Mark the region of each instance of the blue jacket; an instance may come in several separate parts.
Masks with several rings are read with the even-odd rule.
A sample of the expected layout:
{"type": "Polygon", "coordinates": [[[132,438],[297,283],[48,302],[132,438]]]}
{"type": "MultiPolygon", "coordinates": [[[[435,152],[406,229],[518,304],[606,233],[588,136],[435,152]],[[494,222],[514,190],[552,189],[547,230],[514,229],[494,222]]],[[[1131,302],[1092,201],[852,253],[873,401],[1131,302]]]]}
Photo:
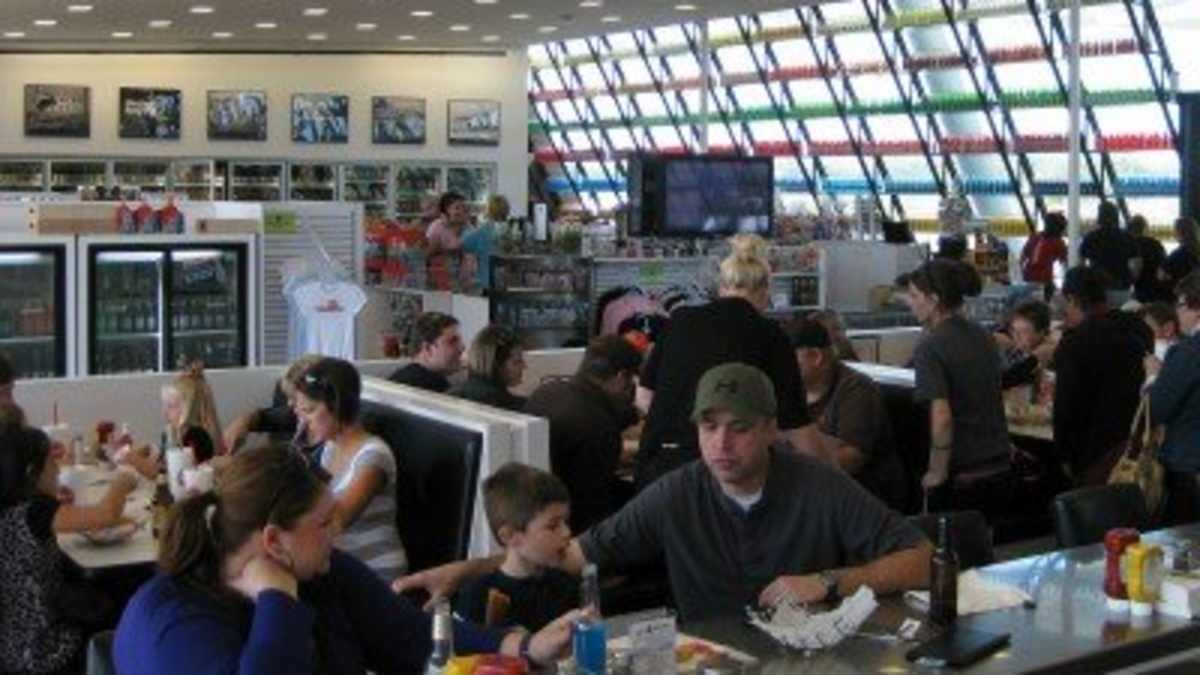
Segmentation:
{"type": "Polygon", "coordinates": [[[1161,460],[1168,468],[1178,471],[1200,472],[1200,333],[1187,338],[1173,347],[1167,354],[1161,371],[1150,389],[1151,417],[1155,425],[1166,424],[1166,435],[1161,451],[1161,460]]]}
{"type": "MultiPolygon", "coordinates": [[[[380,674],[421,673],[432,647],[432,618],[391,591],[378,576],[355,558],[335,550],[328,574],[301,585],[299,602],[279,591],[264,591],[255,602],[226,607],[214,599],[167,576],[159,575],[141,587],[130,601],[117,627],[113,657],[120,675],[311,675],[318,672],[328,675],[362,675],[369,670],[380,674]]],[[[497,652],[504,634],[458,622],[454,638],[457,653],[497,652]]]]}

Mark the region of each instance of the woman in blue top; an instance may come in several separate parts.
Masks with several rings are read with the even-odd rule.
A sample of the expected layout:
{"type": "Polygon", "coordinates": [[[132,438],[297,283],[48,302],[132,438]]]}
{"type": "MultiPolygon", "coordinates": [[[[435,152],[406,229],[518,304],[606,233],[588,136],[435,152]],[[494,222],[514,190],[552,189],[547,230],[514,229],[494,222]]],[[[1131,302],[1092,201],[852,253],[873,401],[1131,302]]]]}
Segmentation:
{"type": "MultiPolygon", "coordinates": [[[[432,649],[432,618],[395,594],[361,562],[332,548],[336,533],[335,502],[318,468],[312,468],[302,455],[283,448],[264,448],[236,455],[219,474],[214,492],[190,498],[173,508],[160,543],[159,574],[137,592],[125,610],[115,635],[114,654],[117,670],[124,675],[244,673],[258,675],[352,675],[421,672],[432,649]]],[[[518,631],[500,633],[461,623],[455,625],[454,644],[458,653],[497,652],[522,655],[537,663],[551,663],[567,644],[573,612],[532,635],[518,631]]]]}

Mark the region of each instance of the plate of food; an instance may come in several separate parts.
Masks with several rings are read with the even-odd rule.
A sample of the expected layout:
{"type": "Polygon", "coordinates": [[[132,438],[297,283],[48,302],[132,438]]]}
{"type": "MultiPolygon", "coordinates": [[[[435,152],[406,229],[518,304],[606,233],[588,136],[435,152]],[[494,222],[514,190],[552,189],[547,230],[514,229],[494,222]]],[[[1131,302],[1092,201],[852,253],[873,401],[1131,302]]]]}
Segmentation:
{"type": "MultiPolygon", "coordinates": [[[[676,636],[675,651],[676,674],[699,674],[705,667],[725,666],[734,671],[738,671],[755,666],[759,662],[754,657],[727,646],[686,634],[681,633],[676,636]]],[[[627,635],[608,641],[609,652],[629,652],[632,646],[627,635]]]]}
{"type": "Polygon", "coordinates": [[[138,524],[133,522],[123,522],[113,526],[96,530],[89,531],[82,533],[84,538],[93,545],[102,546],[108,546],[124,542],[131,538],[136,532],[138,528],[138,524]]]}

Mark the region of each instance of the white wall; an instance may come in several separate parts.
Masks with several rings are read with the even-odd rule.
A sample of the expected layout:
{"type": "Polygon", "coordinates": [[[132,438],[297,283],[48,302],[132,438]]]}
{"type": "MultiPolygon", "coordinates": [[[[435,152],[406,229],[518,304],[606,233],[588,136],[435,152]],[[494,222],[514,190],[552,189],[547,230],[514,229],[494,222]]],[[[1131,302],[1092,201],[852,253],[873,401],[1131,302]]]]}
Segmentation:
{"type": "Polygon", "coordinates": [[[276,159],[450,160],[495,162],[499,165],[498,188],[519,211],[527,201],[527,56],[520,50],[506,55],[390,55],[50,54],[0,54],[0,155],[128,157],[132,156],[276,159]],[[25,83],[86,85],[91,87],[91,139],[24,138],[22,109],[25,83]],[[117,133],[119,88],[123,86],[178,88],[182,90],[184,111],[181,141],[119,140],[117,133]],[[268,142],[208,142],[206,127],[206,91],[219,89],[254,89],[267,91],[269,112],[268,142]],[[349,144],[302,145],[291,142],[289,112],[292,93],[332,93],[350,95],[351,137],[349,144]],[[370,137],[370,96],[393,95],[427,99],[427,143],[422,146],[373,146],[370,137]],[[499,148],[451,147],[446,142],[446,101],[456,97],[501,100],[503,133],[499,148]]]}

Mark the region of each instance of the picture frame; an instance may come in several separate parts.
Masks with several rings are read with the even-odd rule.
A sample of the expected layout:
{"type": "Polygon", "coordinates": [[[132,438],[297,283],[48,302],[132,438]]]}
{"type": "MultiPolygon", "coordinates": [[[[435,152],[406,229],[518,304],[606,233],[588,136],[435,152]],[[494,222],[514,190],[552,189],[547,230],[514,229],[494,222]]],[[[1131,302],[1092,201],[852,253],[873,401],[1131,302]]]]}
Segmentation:
{"type": "Polygon", "coordinates": [[[79,85],[45,84],[26,84],[24,88],[24,134],[29,137],[66,138],[90,138],[90,87],[79,85]]]}
{"type": "Polygon", "coordinates": [[[319,93],[299,93],[293,95],[291,101],[291,136],[293,142],[306,144],[349,143],[349,96],[341,94],[319,93]]]}
{"type": "Polygon", "coordinates": [[[488,146],[498,146],[501,138],[501,103],[495,100],[473,99],[452,99],[447,102],[447,124],[448,144],[453,145],[488,146]]]}
{"type": "Polygon", "coordinates": [[[268,137],[268,100],[265,92],[258,90],[209,90],[207,94],[207,136],[209,141],[242,141],[265,142],[268,137]]]}
{"type": "Polygon", "coordinates": [[[372,100],[372,143],[377,144],[422,145],[426,143],[427,116],[425,99],[399,96],[374,96],[372,100]]]}
{"type": "Polygon", "coordinates": [[[125,139],[175,140],[181,139],[182,109],[182,92],[178,89],[130,87],[120,87],[119,92],[118,137],[125,139]]]}

